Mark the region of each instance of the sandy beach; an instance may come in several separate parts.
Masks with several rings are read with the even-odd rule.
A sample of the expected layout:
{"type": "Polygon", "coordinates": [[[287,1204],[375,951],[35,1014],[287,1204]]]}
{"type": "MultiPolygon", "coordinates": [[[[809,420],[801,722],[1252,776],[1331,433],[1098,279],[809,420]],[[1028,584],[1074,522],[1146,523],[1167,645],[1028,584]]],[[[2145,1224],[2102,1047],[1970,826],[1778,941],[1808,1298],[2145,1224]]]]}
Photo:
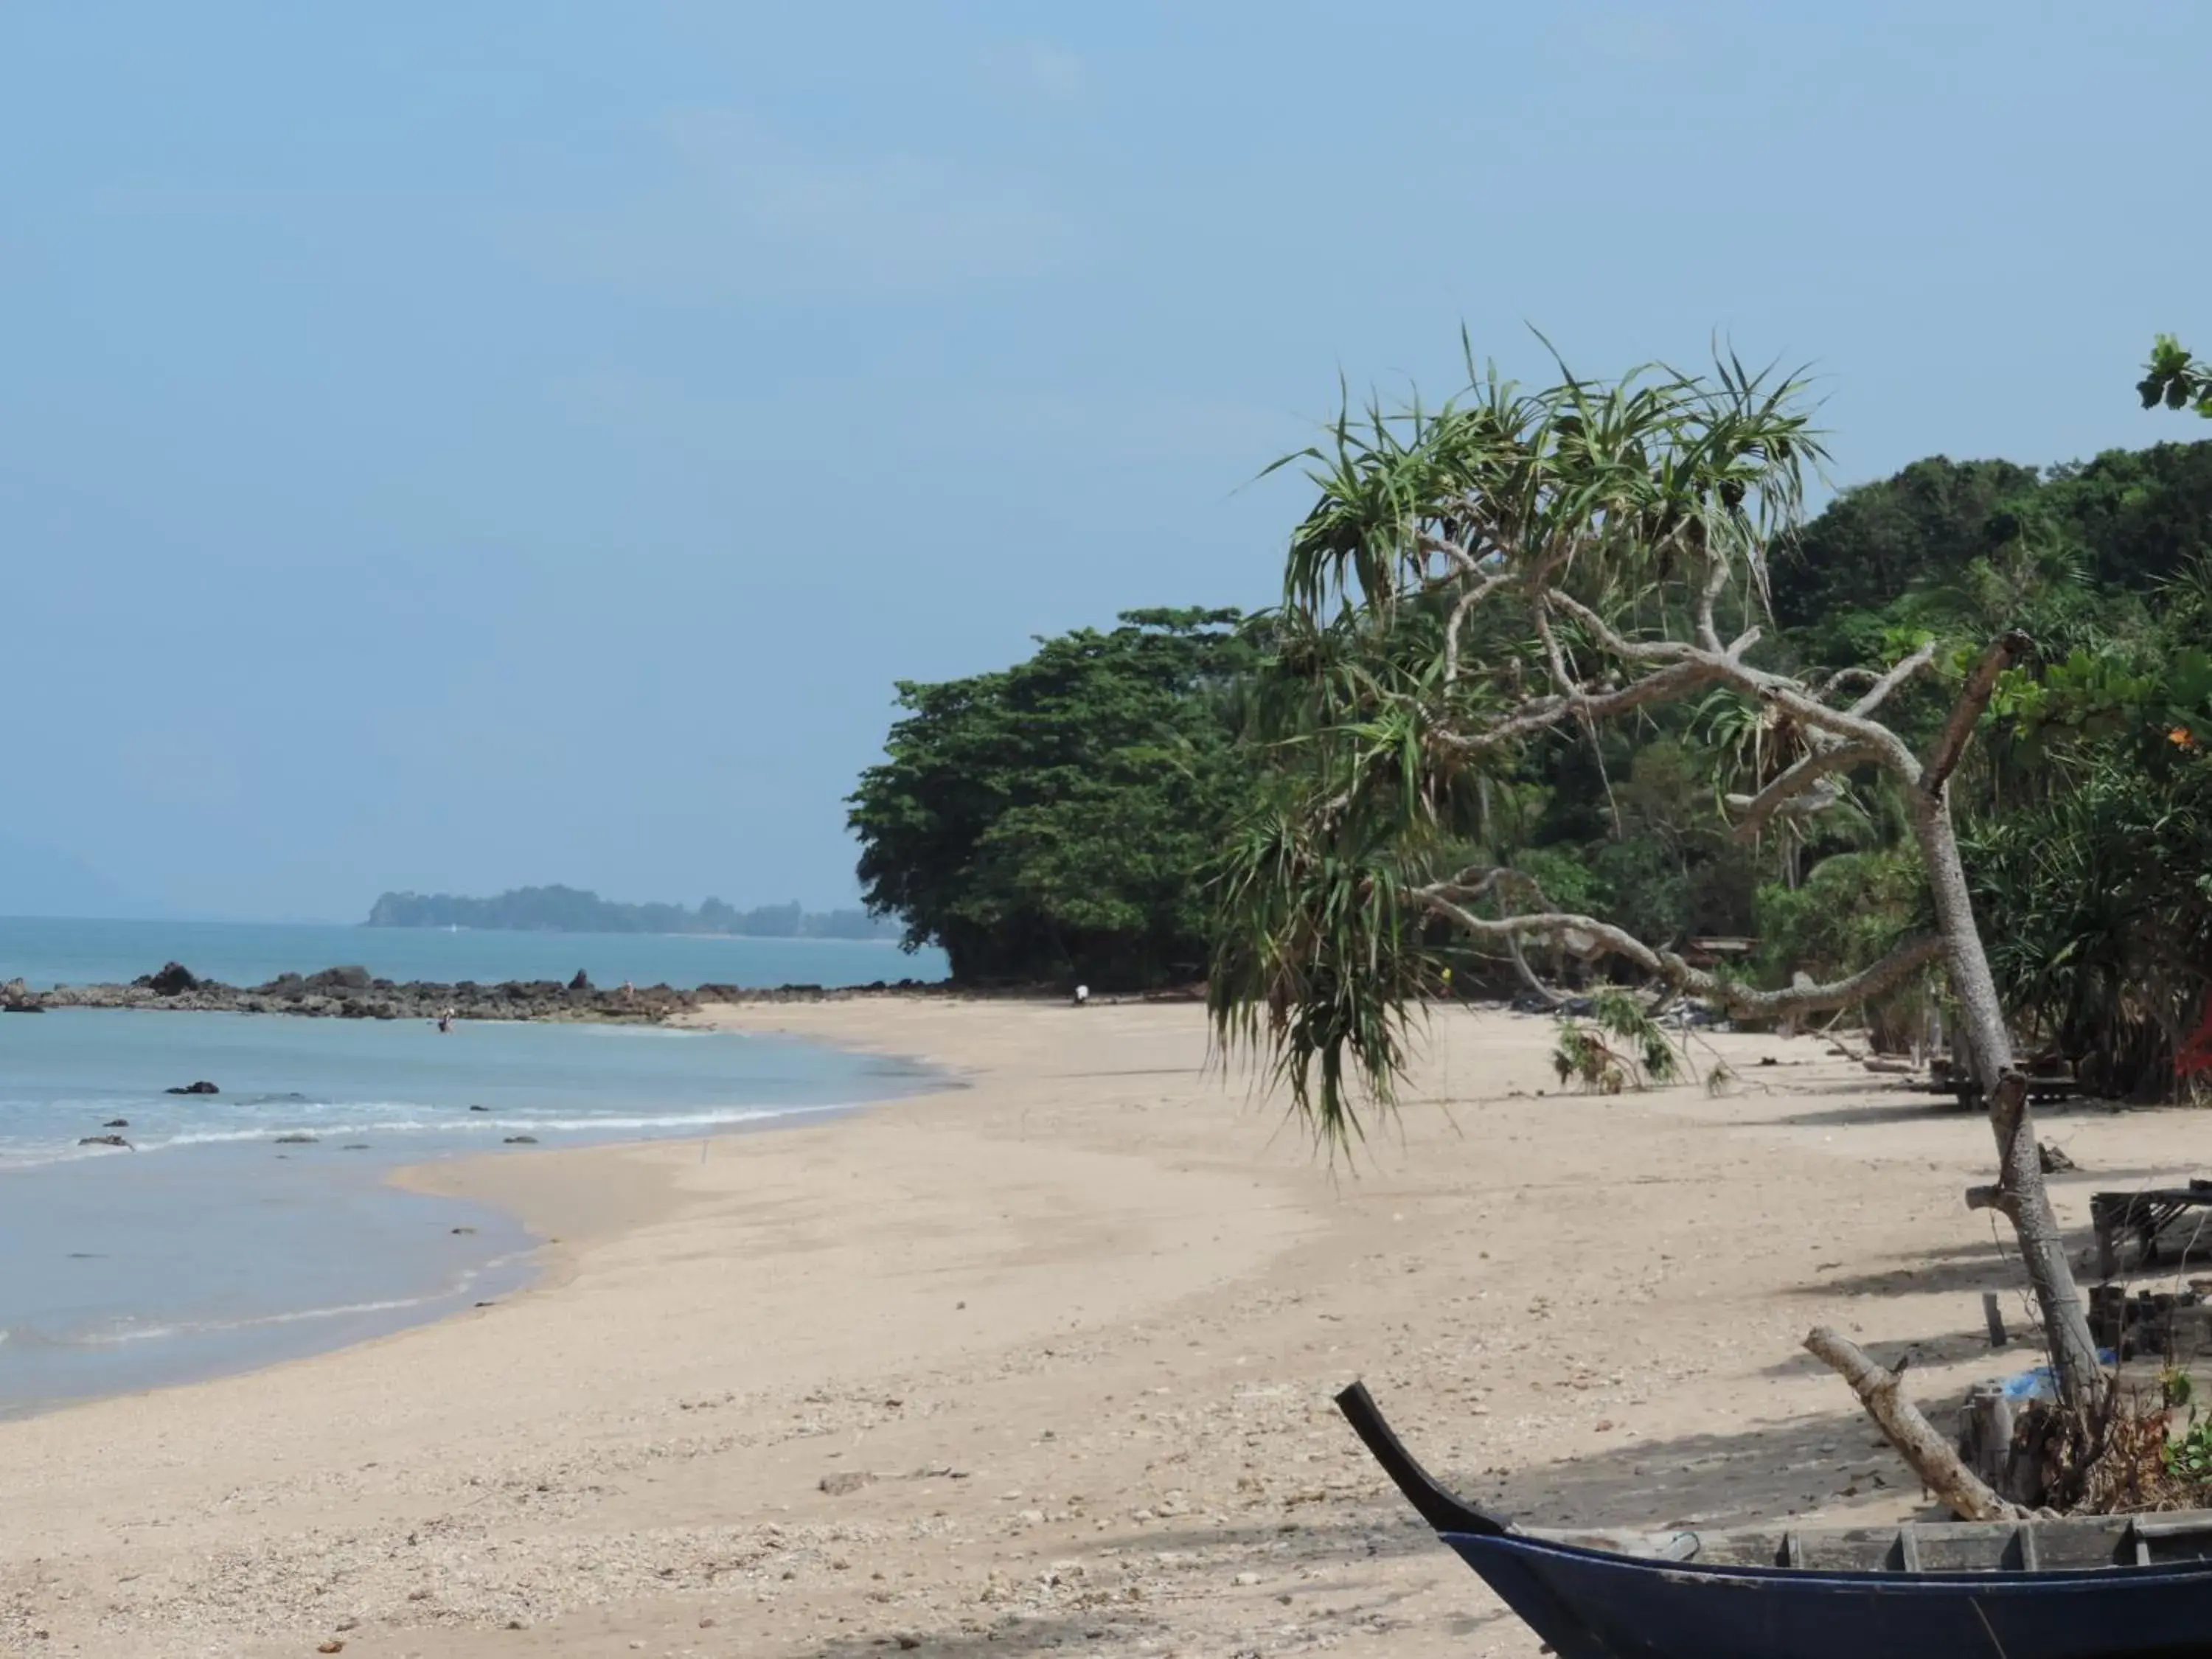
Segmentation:
{"type": "MultiPolygon", "coordinates": [[[[532,1291],[428,1328],[267,1371],[0,1424],[0,1653],[295,1656],[337,1640],[357,1656],[961,1654],[1060,1649],[1110,1655],[1534,1655],[1536,1644],[1404,1510],[1328,1404],[1337,1387],[1364,1376],[1416,1449],[1469,1494],[1534,1521],[1622,1522],[1912,1514],[1922,1497],[1838,1383],[1797,1350],[1808,1326],[1832,1322],[1888,1359],[1914,1347],[1913,1392],[1933,1402],[2032,1357],[1987,1350],[1979,1294],[2002,1288],[2015,1329],[2028,1328],[2020,1277],[1960,1193],[1990,1160],[1982,1121],[1898,1091],[1817,1038],[1718,1037],[1740,1085],[1599,1098],[1559,1090],[1545,1018],[1445,1012],[1398,1123],[1334,1169],[1241,1079],[1209,1073],[1202,1012],[1185,1005],[1064,1007],[926,999],[708,1010],[700,1018],[927,1059],[960,1085],[817,1126],[697,1141],[483,1158],[416,1171],[422,1184],[512,1206],[548,1240],[546,1276],[532,1291]]],[[[2197,1114],[2081,1109],[2046,1123],[2081,1170],[2053,1183],[2063,1219],[2085,1230],[2089,1190],[2204,1171],[2212,1125],[2197,1114]]]]}

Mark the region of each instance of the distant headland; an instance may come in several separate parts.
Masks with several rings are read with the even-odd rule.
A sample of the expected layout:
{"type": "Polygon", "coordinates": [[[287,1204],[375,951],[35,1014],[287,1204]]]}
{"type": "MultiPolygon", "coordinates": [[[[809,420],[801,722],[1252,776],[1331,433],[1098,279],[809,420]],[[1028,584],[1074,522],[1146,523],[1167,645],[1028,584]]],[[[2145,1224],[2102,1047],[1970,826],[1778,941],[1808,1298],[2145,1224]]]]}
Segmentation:
{"type": "Polygon", "coordinates": [[[489,898],[386,891],[375,902],[366,921],[368,926],[392,927],[459,927],[480,930],[714,935],[773,939],[875,939],[896,938],[900,924],[855,908],[818,913],[804,911],[797,902],[741,910],[710,896],[696,908],[668,902],[626,903],[603,899],[593,892],[558,885],[517,888],[489,898]]]}

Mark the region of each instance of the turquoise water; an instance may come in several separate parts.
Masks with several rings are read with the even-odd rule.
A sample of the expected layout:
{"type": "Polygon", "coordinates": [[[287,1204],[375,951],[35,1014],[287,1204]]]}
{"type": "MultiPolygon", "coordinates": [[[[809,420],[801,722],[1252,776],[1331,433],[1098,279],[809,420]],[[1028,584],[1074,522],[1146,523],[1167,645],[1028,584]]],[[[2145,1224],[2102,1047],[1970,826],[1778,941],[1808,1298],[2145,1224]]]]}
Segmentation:
{"type": "Polygon", "coordinates": [[[442,1035],[430,1023],[318,1020],[272,1016],[73,1010],[0,1018],[0,1414],[230,1371],[358,1340],[510,1292],[527,1279],[532,1241],[506,1216],[392,1188],[383,1178],[398,1165],[475,1152],[527,1158],[556,1146],[714,1133],[799,1120],[932,1085],[932,1074],[897,1061],[772,1037],[625,1026],[465,1023],[442,1035]],[[169,1096],[165,1089],[205,1078],[219,1085],[217,1096],[169,1096]],[[124,1135],[130,1149],[80,1146],[85,1135],[124,1135]]]}
{"type": "Polygon", "coordinates": [[[715,982],[758,988],[793,984],[846,986],[902,979],[939,980],[947,974],[944,955],[934,948],[908,954],[889,941],[738,939],[674,935],[462,932],[311,924],[248,924],[0,918],[0,982],[20,976],[35,986],[128,981],[178,960],[199,975],[232,985],[263,984],[282,974],[356,964],[397,981],[569,980],[580,969],[601,986],[667,984],[682,989],[715,982]]]}

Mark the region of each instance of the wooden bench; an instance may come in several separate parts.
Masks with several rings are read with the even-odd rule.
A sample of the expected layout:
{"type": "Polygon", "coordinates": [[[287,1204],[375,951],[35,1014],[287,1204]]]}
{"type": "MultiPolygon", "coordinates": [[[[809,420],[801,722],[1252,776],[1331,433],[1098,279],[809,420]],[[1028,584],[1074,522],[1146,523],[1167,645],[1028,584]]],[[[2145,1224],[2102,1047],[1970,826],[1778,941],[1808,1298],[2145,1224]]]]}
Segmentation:
{"type": "MultiPolygon", "coordinates": [[[[2212,1209],[2212,1181],[2194,1178],[2185,1188],[2093,1194],[2091,1202],[2092,1222],[2097,1242],[2100,1277],[2110,1280],[2117,1270],[2118,1242],[2123,1236],[2133,1236],[2138,1245],[2137,1263],[2154,1262],[2158,1258],[2158,1234],[2191,1211],[2212,1209]]],[[[2212,1235],[2212,1217],[2204,1224],[2212,1235]]]]}

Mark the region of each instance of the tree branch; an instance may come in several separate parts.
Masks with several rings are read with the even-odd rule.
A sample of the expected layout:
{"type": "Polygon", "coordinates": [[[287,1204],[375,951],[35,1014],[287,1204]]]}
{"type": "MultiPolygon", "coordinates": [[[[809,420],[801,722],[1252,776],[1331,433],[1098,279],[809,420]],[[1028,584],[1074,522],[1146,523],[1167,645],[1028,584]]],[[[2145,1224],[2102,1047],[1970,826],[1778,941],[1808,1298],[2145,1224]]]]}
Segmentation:
{"type": "MultiPolygon", "coordinates": [[[[1930,640],[1886,672],[1875,677],[1871,688],[1849,711],[1858,717],[1870,715],[1899,686],[1931,665],[1935,657],[1935,643],[1930,640]]],[[[1836,683],[1832,678],[1831,687],[1836,683]]]]}
{"type": "Polygon", "coordinates": [[[1880,754],[1870,745],[1831,741],[1803,757],[1776,777],[1754,797],[1729,795],[1728,805],[1746,814],[1734,832],[1738,840],[1748,840],[1756,836],[1770,819],[1804,795],[1817,782],[1837,771],[1880,760],[1880,754]]]}
{"type": "Polygon", "coordinates": [[[2032,649],[2032,642],[2022,631],[2014,629],[1992,643],[1972,672],[1921,773],[1920,787],[1931,796],[1938,793],[1963,755],[1966,745],[1994,692],[1997,678],[2018,657],[2032,649]]]}
{"type": "Polygon", "coordinates": [[[1923,1484],[1963,1520],[1986,1521],[2023,1518],[2025,1512],[1995,1492],[1966,1467],[1949,1442],[1939,1434],[1902,1392],[1901,1374],[1878,1364],[1859,1347],[1828,1327],[1817,1327],[1804,1339],[1804,1347],[1838,1373],[1857,1395],[1864,1408],[1923,1484]]]}
{"type": "Polygon", "coordinates": [[[1806,984],[1768,991],[1743,987],[1690,965],[1676,953],[1656,949],[1621,928],[1586,915],[1553,911],[1486,919],[1468,909],[1456,896],[1477,896],[1483,889],[1447,881],[1414,890],[1414,896],[1427,908],[1479,939],[1497,943],[1534,937],[1548,939],[1585,958],[1617,954],[1673,989],[1715,1001],[1739,1018],[1768,1019],[1850,1006],[1882,995],[1942,954],[1942,940],[1932,936],[1911,940],[1855,975],[1822,985],[1806,984]]]}
{"type": "Polygon", "coordinates": [[[1618,657],[1629,661],[1676,662],[1696,654],[1696,647],[1677,641],[1631,641],[1620,635],[1595,611],[1559,590],[1547,590],[1542,596],[1543,604],[1561,609],[1593,635],[1605,649],[1618,657]]]}
{"type": "Polygon", "coordinates": [[[1581,689],[1528,699],[1515,710],[1471,732],[1436,731],[1433,739],[1460,754],[1484,753],[1516,739],[1548,729],[1573,716],[1599,720],[1650,702],[1672,699],[1720,677],[1700,659],[1677,663],[1611,691],[1595,694],[1581,689]]]}
{"type": "Polygon", "coordinates": [[[1464,592],[1455,602],[1447,623],[1445,641],[1444,679],[1447,684],[1455,681],[1459,672],[1462,631],[1468,617],[1477,605],[1512,579],[1509,571],[1486,578],[1464,592]]]}

